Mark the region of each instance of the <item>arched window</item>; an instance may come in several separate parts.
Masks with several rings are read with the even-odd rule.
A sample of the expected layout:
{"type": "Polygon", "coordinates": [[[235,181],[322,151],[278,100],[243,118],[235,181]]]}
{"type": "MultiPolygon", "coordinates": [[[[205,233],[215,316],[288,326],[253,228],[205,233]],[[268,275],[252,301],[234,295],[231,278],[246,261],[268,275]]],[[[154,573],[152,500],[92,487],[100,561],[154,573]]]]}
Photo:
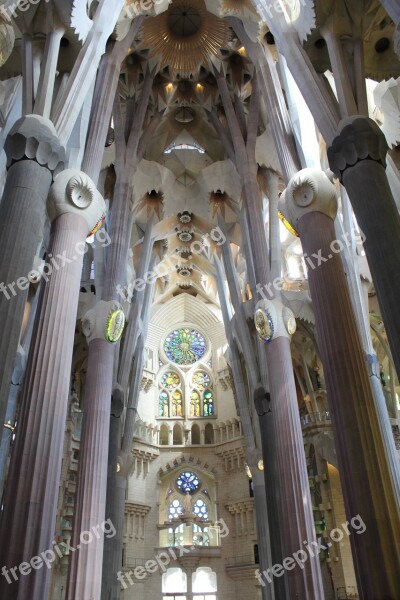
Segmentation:
{"type": "Polygon", "coordinates": [[[160,382],[161,390],[159,394],[159,417],[183,417],[183,398],[181,380],[180,376],[174,371],[168,369],[162,376],[160,382]]]}
{"type": "Polygon", "coordinates": [[[177,424],[176,423],[173,429],[173,445],[182,445],[183,441],[183,437],[182,430],[181,426],[177,424]]]}
{"type": "Polygon", "coordinates": [[[193,511],[193,512],[197,517],[203,520],[207,521],[209,517],[208,509],[206,504],[203,499],[199,498],[199,500],[198,498],[194,504],[193,511]]]}
{"type": "Polygon", "coordinates": [[[205,444],[213,444],[214,442],[214,431],[213,427],[209,422],[205,427],[205,444]]]}
{"type": "Polygon", "coordinates": [[[190,417],[212,417],[215,413],[214,398],[210,376],[206,371],[200,370],[196,370],[192,376],[190,384],[191,389],[190,398],[190,417]]]}
{"type": "Polygon", "coordinates": [[[195,423],[192,427],[191,432],[191,440],[192,444],[199,444],[201,443],[200,434],[200,429],[198,425],[196,424],[195,423]]]}
{"type": "Polygon", "coordinates": [[[171,520],[179,518],[179,516],[183,514],[184,510],[182,505],[179,500],[175,498],[170,504],[169,508],[168,515],[169,520],[171,520]]]}
{"type": "Polygon", "coordinates": [[[160,429],[160,445],[168,445],[169,441],[169,435],[167,426],[163,424],[160,429]]]}

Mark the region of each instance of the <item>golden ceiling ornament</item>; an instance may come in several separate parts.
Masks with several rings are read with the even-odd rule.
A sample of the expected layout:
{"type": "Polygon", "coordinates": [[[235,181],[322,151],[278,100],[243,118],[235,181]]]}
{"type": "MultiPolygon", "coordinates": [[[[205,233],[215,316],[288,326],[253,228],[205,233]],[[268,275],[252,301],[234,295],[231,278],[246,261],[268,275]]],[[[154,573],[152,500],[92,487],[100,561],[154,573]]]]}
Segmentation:
{"type": "Polygon", "coordinates": [[[167,11],[153,18],[147,19],[142,26],[143,40],[140,47],[150,49],[150,56],[154,58],[158,57],[160,61],[160,68],[169,67],[172,79],[189,77],[199,72],[201,65],[211,68],[211,58],[219,57],[219,49],[227,46],[230,36],[228,23],[207,11],[203,0],[174,0],[167,11]]]}
{"type": "Polygon", "coordinates": [[[220,8],[221,12],[227,15],[238,16],[243,16],[246,11],[247,11],[257,16],[257,12],[252,3],[251,0],[220,0],[220,8]]]}
{"type": "Polygon", "coordinates": [[[141,213],[142,211],[146,211],[147,221],[153,212],[157,217],[159,221],[161,217],[163,209],[164,196],[160,191],[152,190],[144,195],[138,204],[137,210],[137,214],[141,213]]]}

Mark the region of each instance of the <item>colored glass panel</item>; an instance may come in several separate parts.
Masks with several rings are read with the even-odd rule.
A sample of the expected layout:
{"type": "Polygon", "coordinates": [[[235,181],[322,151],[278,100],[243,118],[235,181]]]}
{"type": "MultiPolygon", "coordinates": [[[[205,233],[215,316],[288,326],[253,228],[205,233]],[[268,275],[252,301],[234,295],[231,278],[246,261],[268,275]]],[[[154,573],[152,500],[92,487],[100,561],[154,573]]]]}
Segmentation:
{"type": "Polygon", "coordinates": [[[177,483],[178,488],[184,493],[190,492],[191,493],[195,492],[199,489],[200,485],[200,481],[196,474],[190,471],[186,471],[181,474],[178,478],[177,483]]]}
{"type": "Polygon", "coordinates": [[[186,328],[182,328],[173,331],[165,338],[164,349],[168,359],[180,365],[190,365],[200,360],[206,352],[206,343],[204,338],[200,333],[193,329],[186,328]]]}

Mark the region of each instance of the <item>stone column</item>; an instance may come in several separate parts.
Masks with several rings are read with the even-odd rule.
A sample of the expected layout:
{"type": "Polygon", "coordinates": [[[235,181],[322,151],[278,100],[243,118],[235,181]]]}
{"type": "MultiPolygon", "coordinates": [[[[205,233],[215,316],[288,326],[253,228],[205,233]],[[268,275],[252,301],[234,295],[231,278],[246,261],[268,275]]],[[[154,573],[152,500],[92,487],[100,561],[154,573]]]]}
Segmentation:
{"type": "Polygon", "coordinates": [[[83,330],[88,339],[89,347],[88,370],[91,374],[91,381],[95,384],[91,387],[86,384],[84,414],[82,429],[72,544],[76,548],[80,546],[70,557],[66,599],[71,600],[100,600],[104,541],[103,537],[90,544],[80,545],[80,538],[83,532],[98,530],[105,520],[108,458],[113,365],[115,346],[121,336],[125,321],[122,309],[117,301],[99,301],[93,310],[89,311],[83,321],[83,330]]]}
{"type": "Polygon", "coordinates": [[[358,223],[365,236],[364,248],[373,279],[388,338],[397,372],[400,376],[400,313],[399,308],[400,286],[400,215],[393,198],[385,171],[386,163],[387,144],[384,136],[379,128],[372,120],[357,116],[342,121],[340,132],[328,150],[328,155],[331,168],[346,188],[358,223]]]}
{"type": "MultiPolygon", "coordinates": [[[[259,420],[261,435],[263,461],[264,465],[264,485],[268,515],[268,523],[273,524],[269,529],[269,537],[271,550],[269,560],[263,563],[260,554],[260,561],[261,571],[271,568],[274,564],[281,563],[285,557],[280,527],[273,525],[284,521],[280,509],[281,504],[279,492],[279,486],[275,485],[279,478],[278,462],[275,458],[275,450],[276,446],[274,427],[271,406],[271,396],[266,393],[264,388],[260,387],[255,391],[254,398],[255,405],[259,420]]],[[[274,578],[270,584],[263,575],[260,582],[263,590],[271,585],[277,599],[289,598],[287,577],[274,578]]],[[[256,508],[256,519],[263,518],[259,513],[255,487],[254,491],[256,508]]],[[[254,475],[252,485],[256,485],[254,475]]]]}
{"type": "MultiPolygon", "coordinates": [[[[349,291],[340,254],[340,244],[335,235],[334,220],[337,209],[336,190],[325,175],[318,170],[305,169],[291,180],[283,197],[281,209],[300,235],[304,250],[309,257],[318,257],[313,263],[309,261],[309,281],[316,321],[320,354],[323,362],[347,517],[350,523],[350,538],[360,597],[366,600],[372,598],[379,600],[397,597],[400,583],[400,514],[394,486],[395,473],[391,471],[387,448],[382,437],[382,425],[371,388],[363,351],[355,320],[349,291]],[[359,515],[367,527],[364,533],[358,535],[351,527],[351,520],[359,515]]],[[[372,160],[366,160],[371,170],[375,171],[372,160]]],[[[369,203],[367,191],[365,201],[369,203]]]]}
{"type": "Polygon", "coordinates": [[[114,600],[120,597],[120,583],[116,576],[121,567],[121,557],[123,544],[125,504],[126,479],[124,466],[118,459],[121,439],[122,421],[121,417],[124,407],[124,396],[121,388],[117,387],[113,392],[111,407],[109,450],[108,463],[108,482],[114,485],[107,485],[106,519],[110,519],[114,525],[116,533],[114,537],[105,540],[104,547],[102,582],[101,596],[102,600],[114,600]],[[121,501],[124,510],[118,510],[121,501]],[[117,557],[119,564],[114,564],[117,557]],[[116,552],[120,548],[121,552],[116,552]]]}
{"type": "Polygon", "coordinates": [[[51,259],[40,295],[23,389],[15,443],[8,478],[1,528],[2,539],[7,539],[8,543],[2,545],[0,563],[10,568],[25,562],[25,573],[18,573],[18,580],[10,584],[5,577],[0,580],[0,596],[6,600],[21,600],[28,597],[34,600],[42,600],[48,596],[51,571],[41,560],[41,568],[28,565],[32,558],[52,551],[58,500],[70,376],[85,239],[104,213],[105,203],[93,184],[83,173],[67,170],[57,177],[49,195],[48,212],[52,223],[48,255],[51,259]]]}
{"type": "Polygon", "coordinates": [[[30,115],[19,120],[12,129],[5,143],[5,150],[7,157],[8,173],[0,209],[0,318],[2,325],[2,334],[0,338],[0,357],[1,371],[0,394],[0,424],[4,421],[14,365],[28,293],[29,283],[35,255],[42,241],[46,210],[46,202],[53,175],[63,169],[64,151],[57,138],[55,130],[50,121],[41,117],[30,115]]]}
{"type": "MultiPolygon", "coordinates": [[[[304,551],[304,541],[311,547],[316,543],[316,537],[308,478],[303,439],[297,402],[292,401],[297,397],[294,379],[290,347],[290,339],[296,328],[293,312],[276,299],[263,299],[256,304],[255,325],[260,337],[266,341],[266,349],[271,413],[274,429],[274,433],[276,464],[271,465],[275,471],[278,484],[275,490],[278,502],[281,521],[281,536],[284,558],[291,556],[300,550],[304,551]]],[[[304,569],[296,568],[287,571],[289,597],[313,600],[324,597],[320,568],[319,556],[306,556],[304,563],[304,569]]],[[[265,468],[271,468],[268,461],[265,468]]]]}

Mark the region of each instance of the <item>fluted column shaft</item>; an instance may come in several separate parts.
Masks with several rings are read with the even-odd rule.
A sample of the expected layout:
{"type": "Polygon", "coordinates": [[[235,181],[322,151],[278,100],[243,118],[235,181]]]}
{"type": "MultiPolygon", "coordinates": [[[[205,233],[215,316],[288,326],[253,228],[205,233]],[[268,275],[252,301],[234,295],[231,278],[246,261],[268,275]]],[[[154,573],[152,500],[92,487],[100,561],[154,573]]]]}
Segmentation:
{"type": "MultiPolygon", "coordinates": [[[[112,385],[112,376],[115,346],[99,338],[89,341],[89,348],[87,373],[91,373],[91,385],[86,387],[77,486],[72,545],[77,547],[81,533],[101,525],[105,519],[109,433],[112,385]]],[[[70,556],[70,561],[66,596],[66,600],[99,600],[101,591],[103,550],[104,542],[102,538],[89,545],[82,545],[79,550],[70,556]]]]}
{"type": "MultiPolygon", "coordinates": [[[[285,559],[302,548],[304,540],[311,542],[316,540],[305,456],[294,377],[289,338],[277,337],[267,344],[266,353],[268,376],[276,444],[273,460],[277,461],[277,466],[280,509],[285,516],[280,524],[285,559]]],[[[244,178],[244,186],[252,253],[257,281],[262,287],[271,283],[271,275],[268,263],[268,253],[266,239],[259,202],[260,193],[257,184],[256,173],[249,167],[244,178]]],[[[315,600],[324,598],[319,560],[311,559],[305,563],[304,569],[294,569],[288,572],[290,598],[296,598],[296,594],[303,600],[315,600]]]]}
{"type": "Polygon", "coordinates": [[[400,375],[400,313],[399,308],[400,286],[400,246],[398,242],[400,235],[400,215],[395,204],[385,171],[387,146],[383,133],[374,122],[366,118],[357,117],[345,122],[340,134],[334,141],[328,152],[331,168],[340,179],[347,191],[356,216],[357,222],[365,236],[364,247],[371,272],[397,373],[400,375]]]}
{"type": "Polygon", "coordinates": [[[45,205],[52,178],[51,172],[46,168],[33,161],[24,160],[13,165],[8,173],[2,202],[0,206],[0,278],[1,287],[0,302],[0,313],[2,324],[2,335],[0,339],[1,380],[0,385],[0,423],[4,422],[6,408],[14,362],[18,345],[28,292],[29,283],[17,287],[17,281],[21,278],[26,278],[32,269],[34,256],[42,240],[45,217],[45,205]]]}
{"type": "MultiPolygon", "coordinates": [[[[279,485],[274,491],[277,496],[283,521],[281,525],[281,534],[283,542],[284,558],[304,549],[303,540],[309,544],[316,540],[306,461],[298,405],[294,400],[297,396],[294,379],[290,348],[290,340],[284,337],[278,337],[266,347],[271,401],[272,418],[274,424],[278,467],[277,474],[279,485]]],[[[296,568],[287,572],[290,594],[290,599],[295,598],[312,600],[324,597],[320,572],[319,556],[308,558],[304,569],[296,568]]],[[[268,464],[264,467],[268,469],[268,464]]]]}
{"type": "Polygon", "coordinates": [[[4,422],[15,358],[18,346],[29,287],[28,275],[32,270],[35,255],[42,243],[46,212],[46,201],[51,184],[54,170],[60,168],[63,154],[55,134],[54,127],[44,118],[29,116],[18,121],[10,132],[5,145],[9,168],[0,209],[0,319],[2,323],[2,334],[0,338],[0,358],[1,370],[0,393],[0,423],[4,422]]]}
{"type": "Polygon", "coordinates": [[[318,254],[326,259],[323,263],[310,269],[308,274],[318,333],[318,342],[324,369],[335,439],[347,516],[349,520],[359,514],[366,526],[366,530],[361,536],[351,532],[350,538],[360,598],[382,600],[397,597],[400,584],[400,518],[387,457],[380,430],[379,419],[367,372],[362,348],[354,318],[348,286],[340,256],[332,253],[331,244],[336,238],[333,220],[321,212],[310,212],[299,219],[297,226],[305,252],[310,256],[318,254]]]}
{"type": "MultiPolygon", "coordinates": [[[[62,461],[63,443],[76,317],[79,295],[79,285],[82,267],[82,257],[75,255],[76,245],[84,240],[88,233],[87,221],[78,215],[64,214],[54,221],[52,226],[49,252],[53,257],[64,256],[70,261],[61,268],[54,270],[52,276],[42,287],[23,390],[15,445],[12,456],[1,528],[1,537],[8,542],[1,546],[1,564],[11,568],[25,561],[29,563],[33,557],[52,549],[62,461]]],[[[40,600],[47,599],[51,572],[43,563],[41,568],[30,569],[30,573],[10,584],[2,577],[0,581],[0,597],[5,600],[20,600],[25,599],[40,600]]]]}

